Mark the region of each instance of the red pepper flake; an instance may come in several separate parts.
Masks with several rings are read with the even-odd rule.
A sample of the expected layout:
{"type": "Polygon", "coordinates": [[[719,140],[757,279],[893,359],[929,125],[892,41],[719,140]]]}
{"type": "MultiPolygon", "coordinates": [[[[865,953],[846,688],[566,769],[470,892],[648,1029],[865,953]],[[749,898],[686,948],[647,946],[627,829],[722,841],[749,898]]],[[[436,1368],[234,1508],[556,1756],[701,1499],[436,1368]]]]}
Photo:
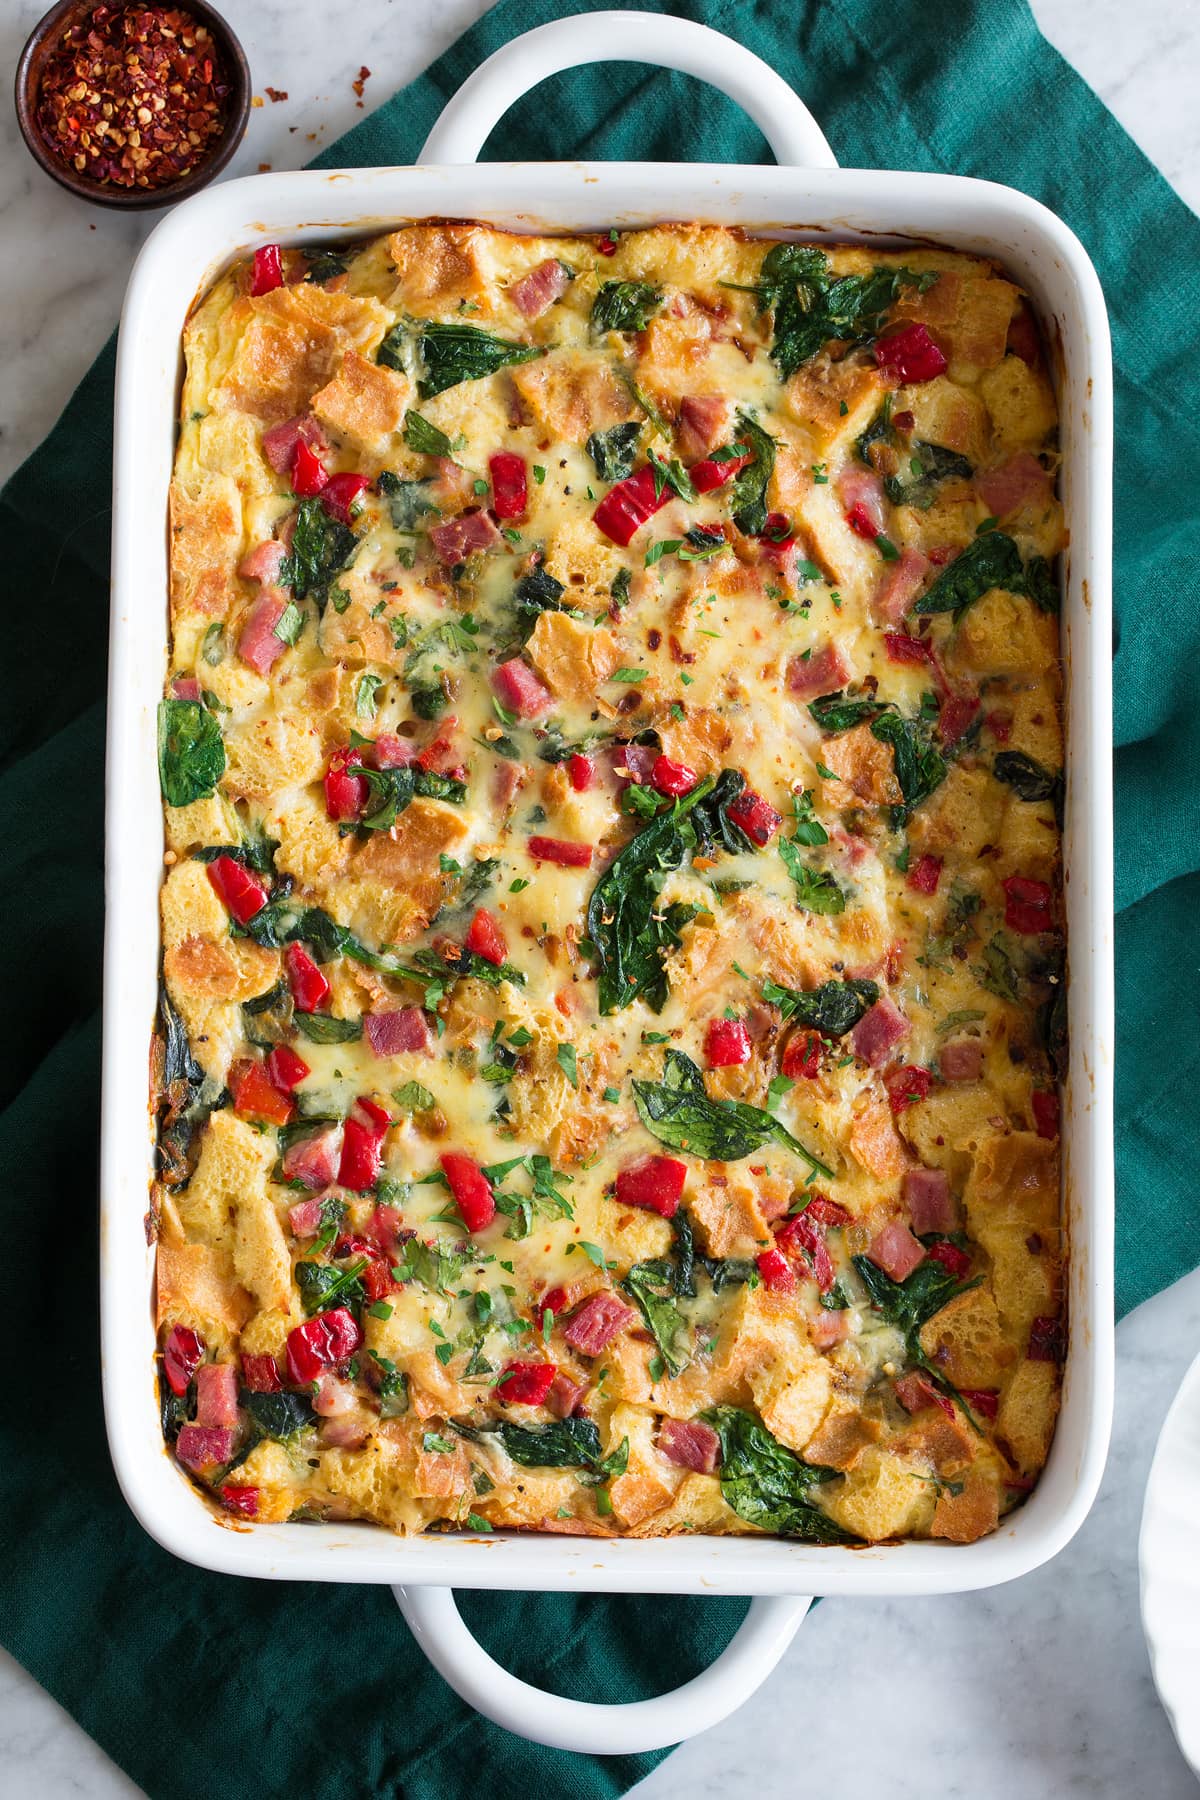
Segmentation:
{"type": "Polygon", "coordinates": [[[148,190],[173,183],[203,162],[226,128],[229,86],[214,42],[207,28],[183,8],[102,4],[69,26],[47,59],[41,75],[36,112],[38,127],[48,150],[68,168],[100,184],[148,190]]]}
{"type": "Polygon", "coordinates": [[[287,90],[279,90],[268,85],[265,88],[265,92],[272,103],[278,103],[287,101],[289,97],[287,90]]]}
{"type": "Polygon", "coordinates": [[[371,75],[371,70],[365,66],[361,66],[357,78],[352,81],[352,89],[361,101],[364,92],[365,84],[371,75]]]}

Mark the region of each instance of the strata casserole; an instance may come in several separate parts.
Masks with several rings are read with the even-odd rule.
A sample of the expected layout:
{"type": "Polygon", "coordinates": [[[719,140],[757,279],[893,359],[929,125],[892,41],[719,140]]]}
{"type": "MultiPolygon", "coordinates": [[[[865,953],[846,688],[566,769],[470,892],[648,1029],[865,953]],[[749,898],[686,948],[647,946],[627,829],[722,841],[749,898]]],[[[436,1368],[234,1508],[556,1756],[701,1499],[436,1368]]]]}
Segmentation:
{"type": "Polygon", "coordinates": [[[180,1462],[228,1514],[275,1521],[362,1517],[401,1530],[514,1528],[602,1535],[764,1531],[820,1543],[984,1536],[1036,1482],[1054,1429],[1064,1337],[1057,1086],[1064,1050],[1060,835],[1063,751],[1055,557],[1063,545],[1054,395],[1029,303],[994,265],[953,253],[804,246],[698,225],[555,239],[448,222],[416,225],[344,250],[264,248],[221,278],[191,314],[171,512],[172,660],[158,726],[166,821],[162,1003],[153,1061],[160,1166],[153,1199],[164,1434],[180,1462]]]}

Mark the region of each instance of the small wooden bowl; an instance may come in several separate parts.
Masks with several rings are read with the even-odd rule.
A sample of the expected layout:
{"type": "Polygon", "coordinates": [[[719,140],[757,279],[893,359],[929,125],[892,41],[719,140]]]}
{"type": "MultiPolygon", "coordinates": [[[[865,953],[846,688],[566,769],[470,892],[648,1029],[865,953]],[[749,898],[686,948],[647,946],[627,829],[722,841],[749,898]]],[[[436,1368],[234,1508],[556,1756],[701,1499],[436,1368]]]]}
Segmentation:
{"type": "Polygon", "coordinates": [[[204,160],[179,178],[148,188],[125,188],[89,178],[55,156],[43,137],[36,116],[42,74],[46,63],[68,28],[94,10],[99,0],[59,0],[35,27],[25,45],[16,69],[15,99],[18,122],[28,150],[41,167],[56,183],[87,202],[116,209],[139,210],[166,206],[195,193],[217,175],[230,161],[244,136],[250,112],[251,86],[249,66],[240,42],[226,21],[204,0],[177,0],[178,5],[211,32],[229,88],[224,128],[204,160]]]}

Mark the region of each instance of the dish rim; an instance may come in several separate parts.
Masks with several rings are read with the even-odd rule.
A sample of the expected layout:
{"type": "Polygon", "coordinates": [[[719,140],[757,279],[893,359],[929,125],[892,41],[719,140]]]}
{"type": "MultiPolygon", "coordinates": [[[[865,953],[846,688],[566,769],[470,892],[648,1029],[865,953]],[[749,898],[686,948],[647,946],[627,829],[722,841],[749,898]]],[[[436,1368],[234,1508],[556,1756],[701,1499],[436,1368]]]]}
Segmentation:
{"type": "MultiPolygon", "coordinates": [[[[109,701],[107,896],[101,1171],[102,1323],[106,1423],[119,1483],[139,1521],[168,1550],[203,1567],[271,1578],[602,1591],[750,1593],[938,1593],[992,1585],[1036,1568],[1070,1539],[1091,1505],[1105,1461],[1112,1400],[1112,961],[1109,683],[1111,383],[1107,319],[1097,277],[1077,238],[1046,208],[1018,192],[967,177],[708,164],[511,164],[348,170],[249,177],[197,195],[160,224],[136,262],[123,311],[116,384],[112,626],[109,701]],[[131,1010],[147,992],[144,920],[156,907],[162,855],[151,718],[161,692],[166,640],[166,541],[148,553],[143,522],[149,494],[157,517],[170,475],[182,327],[187,308],[225,262],[265,241],[335,241],[419,218],[471,217],[512,229],[562,232],[665,222],[655,198],[666,190],[680,201],[671,215],[819,240],[928,241],[1000,259],[1023,281],[1055,334],[1064,427],[1064,486],[1070,537],[1063,625],[1069,723],[1066,894],[1070,947],[1071,1077],[1064,1117],[1064,1189],[1072,1245],[1068,1270],[1070,1331],[1063,1409],[1048,1465],[1033,1495],[989,1537],[967,1546],[911,1541],[847,1551],[768,1538],[578,1539],[523,1533],[399,1538],[374,1525],[323,1525],[318,1534],[283,1525],[229,1526],[170,1462],[158,1426],[148,1288],[124,1235],[147,1208],[150,1145],[144,1052],[130,1070],[131,1010]],[[134,880],[145,882],[150,849],[156,876],[149,895],[134,880]],[[133,626],[139,595],[156,610],[133,626]],[[154,788],[147,839],[147,772],[154,788]]],[[[149,983],[157,991],[158,929],[149,983]]]]}

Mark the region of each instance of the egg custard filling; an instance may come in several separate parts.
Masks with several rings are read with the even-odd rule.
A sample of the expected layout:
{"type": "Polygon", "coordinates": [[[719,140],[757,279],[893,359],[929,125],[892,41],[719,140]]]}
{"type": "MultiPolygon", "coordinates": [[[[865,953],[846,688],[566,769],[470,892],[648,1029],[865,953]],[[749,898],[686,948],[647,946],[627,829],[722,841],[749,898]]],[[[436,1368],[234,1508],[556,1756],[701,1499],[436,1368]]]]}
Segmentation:
{"type": "Polygon", "coordinates": [[[161,1008],[155,1043],[157,1304],[164,1434],[177,1460],[227,1515],[260,1520],[364,1519],[404,1532],[514,1528],[592,1535],[763,1532],[819,1543],[981,1538],[1032,1489],[1053,1435],[1064,1346],[1058,1087],[1065,1052],[1060,836],[1063,755],[1056,554],[1063,548],[1054,393],[1030,304],[995,265],[952,252],[802,245],[697,224],[553,239],[440,222],[344,248],[264,249],[220,278],[190,316],[170,523],[172,652],[158,726],[166,837],[161,1008]]]}

